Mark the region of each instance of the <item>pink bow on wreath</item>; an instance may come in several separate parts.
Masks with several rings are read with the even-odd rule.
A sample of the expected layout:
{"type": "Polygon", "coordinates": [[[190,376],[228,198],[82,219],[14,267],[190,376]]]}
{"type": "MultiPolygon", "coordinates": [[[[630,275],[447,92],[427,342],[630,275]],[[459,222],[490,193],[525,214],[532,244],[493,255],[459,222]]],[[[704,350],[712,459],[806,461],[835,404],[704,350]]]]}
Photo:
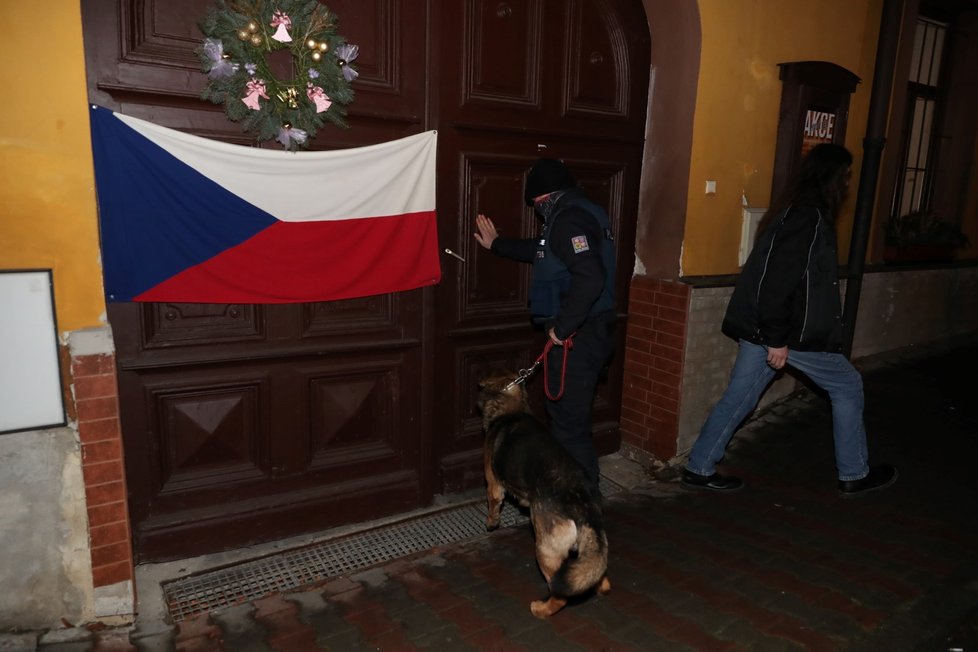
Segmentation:
{"type": "Polygon", "coordinates": [[[249,108],[253,110],[260,110],[259,97],[266,99],[270,99],[266,92],[266,88],[263,80],[257,80],[253,79],[247,83],[246,87],[247,91],[246,96],[241,101],[249,108]]]}
{"type": "Polygon", "coordinates": [[[273,39],[280,42],[290,42],[293,40],[287,30],[292,27],[292,22],[290,17],[280,10],[276,10],[273,15],[270,25],[277,28],[276,32],[272,35],[273,39]]]}
{"type": "Polygon", "coordinates": [[[310,82],[307,89],[307,97],[316,105],[316,113],[320,113],[328,110],[332,103],[331,99],[327,96],[321,87],[315,86],[310,82]]]}

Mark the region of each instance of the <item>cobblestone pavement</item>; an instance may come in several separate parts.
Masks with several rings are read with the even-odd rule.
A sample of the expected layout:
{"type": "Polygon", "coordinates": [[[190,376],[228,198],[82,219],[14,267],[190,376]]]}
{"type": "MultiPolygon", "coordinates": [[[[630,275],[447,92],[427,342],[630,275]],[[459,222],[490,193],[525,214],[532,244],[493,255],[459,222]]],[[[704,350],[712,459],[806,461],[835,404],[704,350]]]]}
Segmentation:
{"type": "Polygon", "coordinates": [[[134,627],[93,632],[83,629],[0,635],[0,650],[42,650],[49,652],[148,650],[214,651],[527,650],[536,652],[578,650],[921,651],[978,650],[978,485],[972,470],[978,455],[978,347],[972,339],[955,348],[920,349],[863,362],[871,461],[895,463],[901,476],[894,487],[864,497],[843,499],[836,494],[828,403],[814,393],[799,393],[751,420],[735,439],[721,470],[741,475],[748,485],[739,493],[720,495],[685,490],[675,482],[675,469],[667,468],[606,501],[612,592],[587,598],[543,622],[529,614],[529,601],[544,596],[545,586],[533,559],[532,531],[524,524],[422,553],[296,591],[276,594],[173,624],[137,622],[134,627]]]}

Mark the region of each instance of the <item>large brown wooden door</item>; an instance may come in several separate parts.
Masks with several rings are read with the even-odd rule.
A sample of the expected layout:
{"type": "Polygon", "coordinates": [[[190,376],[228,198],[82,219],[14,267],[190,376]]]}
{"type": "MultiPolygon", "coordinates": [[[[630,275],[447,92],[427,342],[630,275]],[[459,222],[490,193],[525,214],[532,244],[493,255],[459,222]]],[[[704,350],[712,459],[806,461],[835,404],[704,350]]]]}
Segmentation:
{"type": "MultiPolygon", "coordinates": [[[[476,250],[470,230],[476,211],[490,213],[507,233],[535,234],[538,224],[520,202],[524,170],[541,154],[565,157],[593,198],[608,205],[619,243],[619,307],[630,277],[648,74],[648,34],[640,0],[435,0],[425,3],[390,0],[329,0],[344,36],[361,47],[349,130],[323,129],[313,146],[318,149],[366,145],[438,128],[438,215],[441,244],[463,255],[464,263],[444,254],[442,283],[436,288],[339,302],[293,305],[109,304],[109,319],[116,342],[123,435],[136,559],[157,560],[224,549],[394,513],[430,503],[434,494],[481,485],[478,461],[481,439],[473,397],[478,376],[488,367],[526,365],[543,344],[525,314],[528,268],[476,250]]],[[[195,24],[211,3],[207,0],[86,0],[82,4],[91,101],[126,114],[212,138],[250,144],[219,108],[196,99],[203,82],[193,50],[201,40],[195,24]]],[[[619,356],[597,400],[599,446],[605,452],[616,448],[622,362],[619,356]]]]}
{"type": "MultiPolygon", "coordinates": [[[[523,203],[524,174],[539,156],[564,158],[592,199],[608,207],[618,247],[617,297],[622,319],[633,262],[634,231],[644,134],[650,44],[641,2],[630,0],[470,0],[439,3],[433,51],[446,54],[437,65],[440,82],[435,98],[440,147],[439,219],[441,240],[466,260],[443,259],[444,279],[436,290],[436,378],[439,386],[458,388],[453,401],[442,402],[434,414],[435,440],[441,486],[450,491],[482,485],[480,419],[475,403],[477,380],[492,367],[525,368],[537,357],[545,342],[542,334],[530,327],[526,307],[530,266],[499,258],[481,248],[473,239],[474,219],[479,212],[490,215],[504,236],[534,237],[541,223],[523,203]]],[[[595,431],[599,453],[618,449],[622,359],[618,354],[595,402],[595,431]]],[[[542,381],[537,377],[529,383],[538,412],[542,413],[542,381]]],[[[624,327],[619,329],[619,343],[623,342],[624,327]]]]}

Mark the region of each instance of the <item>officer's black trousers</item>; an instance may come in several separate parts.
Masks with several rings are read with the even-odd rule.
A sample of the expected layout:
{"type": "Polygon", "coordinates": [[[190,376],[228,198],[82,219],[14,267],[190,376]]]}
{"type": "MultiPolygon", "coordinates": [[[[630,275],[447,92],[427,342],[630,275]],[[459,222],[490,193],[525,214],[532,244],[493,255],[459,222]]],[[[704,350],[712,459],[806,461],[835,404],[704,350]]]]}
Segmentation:
{"type": "MultiPolygon", "coordinates": [[[[596,487],[599,475],[598,460],[592,434],[592,407],[598,383],[614,351],[615,335],[615,317],[613,311],[590,317],[573,337],[573,347],[568,351],[566,372],[564,376],[564,392],[560,399],[545,401],[552,434],[584,469],[596,487]]],[[[551,395],[556,396],[560,388],[564,351],[564,347],[554,346],[548,355],[548,383],[551,395]]]]}

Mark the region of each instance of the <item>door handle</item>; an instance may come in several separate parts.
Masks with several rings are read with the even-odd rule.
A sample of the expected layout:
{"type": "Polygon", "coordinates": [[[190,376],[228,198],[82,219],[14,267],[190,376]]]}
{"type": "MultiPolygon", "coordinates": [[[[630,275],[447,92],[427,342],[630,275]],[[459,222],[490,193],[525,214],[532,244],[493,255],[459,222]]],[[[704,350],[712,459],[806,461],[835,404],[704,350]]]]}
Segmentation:
{"type": "Polygon", "coordinates": [[[449,248],[445,248],[444,251],[446,253],[460,261],[464,263],[465,259],[460,255],[455,252],[449,248]]]}

